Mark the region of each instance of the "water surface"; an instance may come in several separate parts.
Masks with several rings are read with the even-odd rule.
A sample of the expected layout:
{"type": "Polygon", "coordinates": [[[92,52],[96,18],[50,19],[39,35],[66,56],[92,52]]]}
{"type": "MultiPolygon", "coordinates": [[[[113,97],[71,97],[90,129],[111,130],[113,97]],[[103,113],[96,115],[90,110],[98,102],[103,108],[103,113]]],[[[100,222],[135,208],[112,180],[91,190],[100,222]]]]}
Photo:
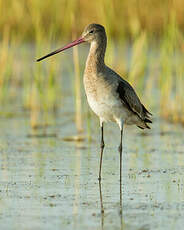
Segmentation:
{"type": "Polygon", "coordinates": [[[155,119],[151,130],[142,131],[134,127],[125,127],[123,143],[123,171],[122,194],[122,218],[120,214],[119,171],[119,155],[117,149],[119,142],[119,128],[113,124],[105,125],[105,139],[106,145],[104,154],[101,186],[102,198],[100,202],[100,193],[98,181],[99,151],[99,135],[98,120],[93,116],[92,123],[92,139],[91,143],[86,138],[81,142],[64,141],[65,137],[76,135],[75,123],[66,118],[66,113],[70,111],[72,116],[71,108],[66,100],[65,111],[61,111],[54,126],[49,127],[47,131],[50,134],[56,133],[56,137],[39,138],[35,136],[30,137],[33,133],[29,125],[29,119],[25,117],[4,118],[0,119],[1,134],[0,143],[0,179],[1,183],[0,192],[0,227],[7,230],[24,229],[28,230],[37,229],[51,230],[64,229],[88,230],[97,229],[143,229],[182,229],[184,222],[184,195],[183,186],[184,158],[183,129],[178,125],[169,124],[161,120],[155,119]],[[103,202],[104,214],[101,213],[101,201],[103,202]]]}

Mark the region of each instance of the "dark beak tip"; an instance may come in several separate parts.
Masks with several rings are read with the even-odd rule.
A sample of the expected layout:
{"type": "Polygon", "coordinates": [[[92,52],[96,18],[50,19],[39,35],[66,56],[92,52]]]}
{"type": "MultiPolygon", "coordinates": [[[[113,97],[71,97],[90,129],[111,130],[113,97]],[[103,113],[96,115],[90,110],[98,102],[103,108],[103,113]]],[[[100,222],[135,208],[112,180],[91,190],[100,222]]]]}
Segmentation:
{"type": "Polygon", "coordinates": [[[43,59],[43,58],[39,58],[34,61],[39,62],[43,59]]]}
{"type": "Polygon", "coordinates": [[[40,58],[35,61],[38,62],[42,60],[58,53],[65,50],[77,45],[83,42],[85,42],[83,38],[80,38],[76,40],[63,47],[56,50],[40,58]]]}

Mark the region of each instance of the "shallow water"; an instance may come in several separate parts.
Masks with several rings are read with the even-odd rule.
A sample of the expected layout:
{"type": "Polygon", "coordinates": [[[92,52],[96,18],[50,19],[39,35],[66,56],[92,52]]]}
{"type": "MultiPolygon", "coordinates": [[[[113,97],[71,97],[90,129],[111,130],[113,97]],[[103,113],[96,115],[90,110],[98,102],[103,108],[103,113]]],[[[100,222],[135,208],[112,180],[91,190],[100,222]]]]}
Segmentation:
{"type": "Polygon", "coordinates": [[[85,100],[83,100],[83,114],[85,131],[80,142],[70,140],[77,134],[74,119],[75,115],[74,110],[75,106],[73,94],[74,79],[63,74],[61,81],[62,95],[61,109],[53,125],[45,129],[49,137],[44,137],[44,128],[36,131],[31,130],[29,117],[23,111],[17,111],[19,107],[11,106],[11,118],[0,118],[0,125],[1,129],[0,144],[0,229],[5,230],[54,230],[62,229],[67,230],[96,230],[101,229],[108,230],[143,230],[182,229],[184,224],[184,157],[183,128],[179,125],[170,124],[158,118],[158,114],[154,112],[154,121],[151,130],[143,131],[135,127],[125,127],[123,142],[123,170],[122,193],[122,208],[120,204],[119,158],[118,149],[120,134],[118,127],[113,124],[105,125],[105,148],[103,162],[101,187],[98,182],[100,136],[98,120],[93,114],[91,119],[90,130],[88,134],[89,125],[86,120],[87,109],[85,100]],[[88,141],[88,135],[92,134],[92,141],[88,141]],[[102,213],[102,206],[105,212],[102,213]]]}
{"type": "Polygon", "coordinates": [[[41,230],[74,229],[78,230],[107,229],[141,230],[158,229],[182,229],[184,222],[184,183],[183,174],[184,170],[183,131],[182,127],[170,124],[160,120],[154,120],[151,130],[145,131],[140,130],[135,127],[125,127],[123,143],[123,170],[122,193],[122,218],[120,214],[119,157],[117,149],[119,142],[119,128],[112,124],[105,125],[105,139],[106,145],[104,154],[101,186],[102,200],[100,200],[100,190],[98,182],[99,150],[99,134],[98,121],[93,115],[92,120],[92,142],[88,142],[87,138],[82,142],[67,142],[62,139],[76,134],[75,125],[70,118],[66,119],[66,112],[72,112],[66,97],[65,103],[65,111],[60,113],[55,126],[49,128],[48,133],[57,135],[57,137],[39,138],[29,136],[32,132],[29,126],[29,119],[24,117],[5,118],[0,120],[1,133],[0,144],[0,178],[1,182],[0,193],[0,229],[13,230],[23,229],[30,230],[34,229],[41,230]],[[101,211],[101,201],[104,209],[104,215],[101,211]]]}

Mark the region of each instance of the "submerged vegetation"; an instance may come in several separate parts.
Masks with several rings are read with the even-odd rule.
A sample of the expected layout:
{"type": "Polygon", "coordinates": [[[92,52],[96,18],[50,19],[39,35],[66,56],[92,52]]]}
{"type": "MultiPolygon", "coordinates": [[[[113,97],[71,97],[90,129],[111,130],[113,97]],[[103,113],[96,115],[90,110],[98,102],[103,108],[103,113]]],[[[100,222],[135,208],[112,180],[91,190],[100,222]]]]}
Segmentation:
{"type": "MultiPolygon", "coordinates": [[[[175,1],[149,1],[145,0],[137,1],[133,0],[129,1],[114,1],[106,0],[89,2],[82,0],[56,0],[50,1],[28,0],[6,1],[0,0],[0,12],[1,16],[0,25],[0,44],[1,48],[0,63],[0,98],[1,108],[7,105],[11,105],[16,103],[30,113],[31,127],[36,128],[41,126],[45,127],[54,122],[57,112],[61,105],[61,100],[64,95],[61,82],[64,75],[75,75],[75,79],[71,80],[73,83],[73,91],[75,102],[76,113],[75,118],[77,129],[80,133],[83,129],[83,118],[86,117],[88,130],[90,126],[90,115],[87,109],[83,109],[84,105],[81,90],[81,78],[85,60],[80,56],[85,56],[80,53],[77,48],[73,48],[73,59],[68,60],[59,54],[57,58],[49,59],[46,63],[36,64],[35,59],[60,46],[68,40],[74,39],[79,36],[85,26],[93,21],[105,25],[108,37],[108,45],[106,57],[106,62],[134,85],[143,102],[149,107],[153,107],[160,111],[161,116],[173,122],[180,122],[184,124],[184,95],[183,91],[184,81],[184,40],[182,27],[184,23],[183,13],[184,13],[183,1],[179,0],[175,1]],[[61,66],[61,58],[63,62],[61,66]]],[[[14,114],[17,107],[13,107],[12,112],[14,114]]]]}

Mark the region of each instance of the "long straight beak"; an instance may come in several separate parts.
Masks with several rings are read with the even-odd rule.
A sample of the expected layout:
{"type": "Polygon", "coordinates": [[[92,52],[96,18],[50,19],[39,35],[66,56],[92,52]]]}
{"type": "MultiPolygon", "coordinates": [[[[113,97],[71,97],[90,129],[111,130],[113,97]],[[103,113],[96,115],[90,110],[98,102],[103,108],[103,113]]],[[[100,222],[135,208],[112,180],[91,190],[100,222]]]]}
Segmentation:
{"type": "Polygon", "coordinates": [[[82,38],[80,38],[76,40],[63,47],[56,50],[40,58],[36,60],[38,62],[46,58],[56,54],[60,52],[70,48],[86,41],[82,38]]]}

